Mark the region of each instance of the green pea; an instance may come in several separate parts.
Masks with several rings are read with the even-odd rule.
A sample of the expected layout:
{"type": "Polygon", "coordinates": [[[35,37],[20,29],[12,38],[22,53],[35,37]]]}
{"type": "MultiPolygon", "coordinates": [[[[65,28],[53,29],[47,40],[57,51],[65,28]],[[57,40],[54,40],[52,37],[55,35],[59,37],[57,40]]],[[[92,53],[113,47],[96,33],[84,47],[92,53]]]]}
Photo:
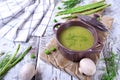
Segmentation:
{"type": "Polygon", "coordinates": [[[50,53],[50,51],[46,49],[44,51],[45,54],[49,55],[50,53]]]}
{"type": "Polygon", "coordinates": [[[61,10],[61,7],[58,7],[58,10],[61,10]]]}
{"type": "Polygon", "coordinates": [[[36,58],[35,57],[34,53],[32,53],[31,56],[32,59],[36,58]]]}
{"type": "Polygon", "coordinates": [[[54,52],[55,50],[56,52],[56,48],[52,47],[51,46],[50,51],[54,52]]]}
{"type": "Polygon", "coordinates": [[[55,18],[54,21],[55,23],[58,22],[55,18]]]}
{"type": "Polygon", "coordinates": [[[100,17],[98,17],[97,20],[100,21],[100,17]]]}

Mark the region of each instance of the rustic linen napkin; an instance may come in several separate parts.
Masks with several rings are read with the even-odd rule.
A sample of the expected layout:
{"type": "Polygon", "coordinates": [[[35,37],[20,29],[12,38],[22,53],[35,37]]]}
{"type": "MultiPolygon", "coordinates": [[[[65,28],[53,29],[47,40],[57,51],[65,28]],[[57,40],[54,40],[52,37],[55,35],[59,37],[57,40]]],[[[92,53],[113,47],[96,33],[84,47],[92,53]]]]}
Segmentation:
{"type": "Polygon", "coordinates": [[[34,31],[32,35],[35,36],[43,36],[43,34],[49,22],[53,12],[54,8],[55,5],[53,4],[51,4],[45,16],[37,29],[34,31]]]}
{"type": "MultiPolygon", "coordinates": [[[[29,37],[31,36],[32,32],[37,33],[34,31],[36,27],[38,27],[39,23],[41,25],[40,23],[41,21],[44,22],[45,26],[44,27],[46,27],[48,22],[49,22],[49,19],[52,13],[53,7],[53,5],[51,9],[50,3],[52,4],[53,0],[51,2],[48,0],[39,0],[41,1],[37,0],[35,1],[33,0],[9,0],[5,1],[1,1],[0,4],[1,8],[0,6],[0,37],[2,37],[9,40],[14,41],[26,42],[29,37]],[[2,6],[4,5],[5,7],[3,8],[2,6]],[[45,14],[45,19],[44,17],[45,14]],[[50,5],[50,9],[49,7],[50,5]]],[[[41,27],[39,36],[40,36],[44,33],[45,29],[43,29],[43,27],[41,27]]],[[[37,28],[36,31],[38,31],[37,28]]]]}
{"type": "Polygon", "coordinates": [[[4,0],[0,1],[0,27],[4,27],[2,26],[4,25],[13,18],[19,13],[21,13],[24,9],[26,7],[33,3],[33,1],[31,0],[4,0]]]}

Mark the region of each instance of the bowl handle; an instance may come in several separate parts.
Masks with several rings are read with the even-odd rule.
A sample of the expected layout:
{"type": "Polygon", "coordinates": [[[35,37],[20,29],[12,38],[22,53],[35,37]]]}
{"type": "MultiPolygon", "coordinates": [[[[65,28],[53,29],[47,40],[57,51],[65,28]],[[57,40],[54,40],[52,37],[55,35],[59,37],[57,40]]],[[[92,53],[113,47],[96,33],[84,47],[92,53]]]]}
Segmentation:
{"type": "Polygon", "coordinates": [[[101,51],[103,47],[103,42],[99,39],[101,38],[99,38],[97,43],[95,47],[94,48],[89,50],[90,53],[97,53],[101,52],[101,51]]]}
{"type": "Polygon", "coordinates": [[[55,34],[57,30],[56,28],[60,28],[58,26],[62,24],[63,23],[57,23],[53,26],[53,30],[55,34]]]}

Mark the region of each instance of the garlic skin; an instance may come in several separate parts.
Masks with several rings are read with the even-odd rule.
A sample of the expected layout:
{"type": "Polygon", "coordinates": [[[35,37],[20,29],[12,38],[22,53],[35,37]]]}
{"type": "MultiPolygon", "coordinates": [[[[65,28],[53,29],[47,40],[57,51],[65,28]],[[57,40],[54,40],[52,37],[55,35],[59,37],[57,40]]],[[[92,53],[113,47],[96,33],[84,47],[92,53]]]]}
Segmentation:
{"type": "Polygon", "coordinates": [[[85,58],[81,60],[79,64],[80,67],[79,68],[80,73],[84,73],[85,75],[90,76],[94,75],[96,71],[96,66],[94,62],[90,59],[89,58],[85,58]]]}
{"type": "Polygon", "coordinates": [[[20,70],[19,75],[19,80],[31,80],[34,75],[36,74],[35,65],[31,64],[32,63],[28,63],[24,65],[23,66],[20,70]]]}

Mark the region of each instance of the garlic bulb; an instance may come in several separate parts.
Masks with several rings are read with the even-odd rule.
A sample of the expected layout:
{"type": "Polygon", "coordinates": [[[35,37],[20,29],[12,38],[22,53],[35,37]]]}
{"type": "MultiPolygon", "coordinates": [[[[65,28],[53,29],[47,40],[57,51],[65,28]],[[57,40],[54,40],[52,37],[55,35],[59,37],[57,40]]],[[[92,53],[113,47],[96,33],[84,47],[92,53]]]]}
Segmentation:
{"type": "Polygon", "coordinates": [[[93,75],[96,71],[96,66],[94,62],[90,59],[89,58],[85,58],[81,60],[79,64],[80,67],[79,68],[80,73],[82,73],[88,76],[89,76],[93,75]]]}
{"type": "Polygon", "coordinates": [[[34,75],[36,74],[35,65],[31,64],[32,63],[28,63],[24,65],[23,66],[20,70],[19,76],[19,80],[31,80],[34,75]]]}

